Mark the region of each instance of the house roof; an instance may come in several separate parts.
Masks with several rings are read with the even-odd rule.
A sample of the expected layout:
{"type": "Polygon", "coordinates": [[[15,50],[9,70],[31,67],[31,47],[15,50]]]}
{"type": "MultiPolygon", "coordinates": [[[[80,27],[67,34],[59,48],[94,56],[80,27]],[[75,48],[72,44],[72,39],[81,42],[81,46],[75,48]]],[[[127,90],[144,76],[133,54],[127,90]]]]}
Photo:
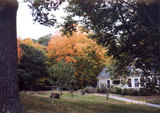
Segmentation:
{"type": "MultiPolygon", "coordinates": [[[[109,77],[113,76],[111,74],[111,70],[109,70],[109,69],[105,67],[100,73],[97,77],[98,78],[109,77]]],[[[130,74],[134,72],[133,71],[131,67],[129,66],[125,67],[127,68],[130,73],[130,74]]]]}
{"type": "Polygon", "coordinates": [[[109,68],[104,68],[97,77],[98,78],[109,77],[110,76],[110,72],[106,70],[109,68]]]}

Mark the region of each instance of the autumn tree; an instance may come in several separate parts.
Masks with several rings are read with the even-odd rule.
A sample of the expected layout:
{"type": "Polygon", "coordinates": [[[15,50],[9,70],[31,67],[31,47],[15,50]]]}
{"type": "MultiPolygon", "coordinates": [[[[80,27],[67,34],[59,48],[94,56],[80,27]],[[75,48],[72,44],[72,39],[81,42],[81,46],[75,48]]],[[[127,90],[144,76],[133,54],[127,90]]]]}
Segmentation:
{"type": "Polygon", "coordinates": [[[82,86],[91,85],[96,85],[96,77],[101,70],[106,66],[108,65],[109,66],[112,62],[112,58],[107,56],[106,55],[107,50],[102,47],[103,46],[98,46],[96,42],[94,40],[87,38],[87,34],[85,33],[78,32],[74,32],[72,36],[69,37],[65,36],[54,36],[50,41],[47,48],[48,52],[48,56],[54,64],[58,63],[59,61],[63,59],[67,62],[73,62],[74,66],[75,68],[76,66],[75,81],[77,81],[77,85],[78,85],[80,89],[82,86]]]}
{"type": "Polygon", "coordinates": [[[24,44],[35,48],[43,52],[46,52],[46,47],[42,45],[37,42],[34,42],[31,38],[27,38],[25,39],[21,40],[23,39],[18,39],[18,41],[22,44],[24,44]]]}
{"type": "Polygon", "coordinates": [[[23,51],[21,47],[20,48],[20,44],[21,43],[17,42],[17,47],[18,59],[18,63],[20,63],[20,60],[23,54],[23,51]]]}
{"type": "MultiPolygon", "coordinates": [[[[22,113],[24,112],[21,107],[19,101],[18,90],[17,69],[17,50],[16,45],[17,47],[16,34],[16,14],[18,6],[17,0],[0,0],[0,4],[1,8],[0,13],[0,28],[1,28],[0,32],[1,42],[2,42],[0,48],[1,46],[0,54],[1,52],[0,68],[1,74],[0,83],[0,96],[1,94],[0,103],[0,111],[6,113],[6,112],[15,113],[22,113]]],[[[46,25],[54,25],[55,21],[55,18],[48,18],[48,16],[52,16],[47,12],[51,12],[51,9],[56,10],[57,8],[64,0],[53,1],[51,0],[24,0],[30,2],[30,7],[33,11],[33,16],[35,17],[35,21],[37,21],[41,24],[46,25]]]]}

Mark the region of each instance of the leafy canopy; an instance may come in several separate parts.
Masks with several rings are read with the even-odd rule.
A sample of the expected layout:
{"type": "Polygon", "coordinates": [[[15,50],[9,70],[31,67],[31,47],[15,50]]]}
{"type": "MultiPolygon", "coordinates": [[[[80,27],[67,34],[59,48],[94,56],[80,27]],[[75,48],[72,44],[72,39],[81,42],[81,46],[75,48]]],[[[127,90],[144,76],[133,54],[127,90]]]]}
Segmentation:
{"type": "Polygon", "coordinates": [[[39,81],[40,79],[44,79],[45,77],[45,81],[48,76],[47,68],[46,66],[47,58],[44,53],[40,48],[39,50],[39,46],[33,46],[31,42],[32,42],[31,40],[25,41],[27,40],[21,40],[20,43],[20,48],[22,49],[23,53],[22,57],[21,55],[20,63],[18,65],[18,72],[19,82],[20,90],[37,90],[41,87],[39,81]]]}
{"type": "Polygon", "coordinates": [[[86,85],[93,85],[95,86],[97,81],[96,77],[99,73],[104,67],[109,66],[113,63],[113,61],[112,57],[108,57],[106,54],[107,50],[101,46],[97,45],[97,43],[93,40],[88,38],[87,35],[89,34],[78,32],[74,32],[72,36],[66,37],[68,36],[59,36],[61,35],[55,36],[53,37],[48,44],[47,49],[48,53],[47,55],[51,60],[52,63],[53,61],[53,65],[58,63],[59,61],[64,60],[65,60],[66,63],[72,62],[74,67],[76,68],[76,70],[75,75],[74,73],[76,83],[79,88],[86,85]]]}
{"type": "MultiPolygon", "coordinates": [[[[160,33],[159,14],[157,9],[160,9],[159,5],[160,3],[158,0],[143,0],[139,1],[133,0],[111,0],[89,1],[83,2],[82,0],[78,0],[77,2],[73,1],[69,1],[69,6],[65,9],[70,15],[68,16],[74,18],[74,16],[78,16],[82,18],[81,21],[85,28],[92,31],[92,38],[97,40],[97,42],[107,47],[109,55],[113,55],[113,56],[117,61],[115,68],[119,75],[124,74],[125,68],[129,65],[133,65],[137,68],[142,69],[145,74],[149,74],[151,69],[155,69],[157,73],[160,71],[160,33]]],[[[69,23],[68,22],[67,18],[65,23],[69,23]]],[[[73,31],[66,29],[71,32],[73,31]]],[[[71,27],[71,22],[69,22],[71,27]]],[[[69,26],[66,27],[70,28],[69,26]]]]}
{"type": "Polygon", "coordinates": [[[50,83],[53,85],[55,85],[61,88],[62,89],[69,90],[74,89],[72,88],[76,86],[72,83],[74,83],[74,79],[75,67],[74,68],[72,62],[68,63],[65,62],[65,60],[62,60],[55,65],[50,68],[48,68],[49,73],[50,77],[50,83]]]}

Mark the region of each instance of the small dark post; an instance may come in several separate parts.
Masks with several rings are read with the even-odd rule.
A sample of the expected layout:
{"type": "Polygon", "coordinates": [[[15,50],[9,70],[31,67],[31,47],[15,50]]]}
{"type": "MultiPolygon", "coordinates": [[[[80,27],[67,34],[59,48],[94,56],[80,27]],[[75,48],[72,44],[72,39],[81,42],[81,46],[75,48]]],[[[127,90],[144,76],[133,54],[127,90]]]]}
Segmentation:
{"type": "Polygon", "coordinates": [[[110,90],[111,89],[107,88],[106,93],[106,100],[108,101],[109,100],[109,96],[110,90]]]}

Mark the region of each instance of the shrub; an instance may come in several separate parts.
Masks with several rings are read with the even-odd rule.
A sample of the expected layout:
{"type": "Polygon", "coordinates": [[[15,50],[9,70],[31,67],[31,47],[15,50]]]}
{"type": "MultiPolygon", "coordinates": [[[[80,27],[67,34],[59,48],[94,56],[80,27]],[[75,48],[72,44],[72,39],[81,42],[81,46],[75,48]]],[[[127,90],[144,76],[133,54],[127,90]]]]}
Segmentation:
{"type": "Polygon", "coordinates": [[[84,92],[87,93],[95,93],[95,91],[94,87],[90,86],[88,86],[84,88],[84,92]]]}
{"type": "Polygon", "coordinates": [[[146,88],[140,88],[139,93],[140,96],[150,96],[151,94],[150,90],[149,90],[146,88]]]}
{"type": "Polygon", "coordinates": [[[160,85],[157,89],[157,94],[160,95],[160,85]]]}
{"type": "Polygon", "coordinates": [[[128,89],[127,95],[134,96],[138,96],[139,94],[138,90],[130,89],[128,89]]]}
{"type": "Polygon", "coordinates": [[[115,92],[115,94],[121,94],[122,90],[121,88],[116,87],[115,92]]]}
{"type": "Polygon", "coordinates": [[[101,93],[100,90],[100,88],[98,86],[96,89],[96,93],[101,93]]]}
{"type": "Polygon", "coordinates": [[[121,95],[127,95],[128,91],[128,89],[124,89],[121,91],[121,95]]]}
{"type": "Polygon", "coordinates": [[[106,93],[107,92],[107,88],[106,87],[102,85],[102,86],[97,88],[97,93],[106,93]]]}
{"type": "MultiPolygon", "coordinates": [[[[137,96],[150,96],[152,94],[150,90],[146,88],[140,88],[139,90],[133,89],[122,89],[117,87],[111,86],[110,91],[110,93],[112,93],[124,95],[137,96]]],[[[158,89],[157,87],[157,93],[159,89],[159,95],[160,93],[160,88],[158,89]]]]}
{"type": "Polygon", "coordinates": [[[110,89],[110,93],[115,93],[116,87],[112,85],[111,85],[110,89]]]}

